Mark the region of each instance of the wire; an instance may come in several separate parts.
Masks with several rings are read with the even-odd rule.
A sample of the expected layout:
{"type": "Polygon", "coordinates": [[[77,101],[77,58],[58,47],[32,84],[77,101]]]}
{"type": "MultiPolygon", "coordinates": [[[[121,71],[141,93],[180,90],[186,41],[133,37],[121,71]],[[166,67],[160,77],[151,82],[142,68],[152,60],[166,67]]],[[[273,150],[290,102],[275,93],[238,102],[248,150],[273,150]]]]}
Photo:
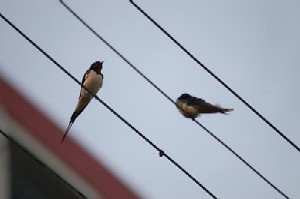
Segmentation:
{"type": "Polygon", "coordinates": [[[21,150],[23,151],[30,156],[39,164],[43,167],[50,171],[51,173],[63,183],[67,185],[68,187],[82,198],[88,199],[87,198],[87,197],[77,189],[69,183],[66,181],[58,174],[39,159],[22,146],[22,145],[13,138],[4,132],[0,128],[0,133],[9,141],[21,150]]]}
{"type": "Polygon", "coordinates": [[[208,133],[224,146],[226,148],[231,152],[240,160],[262,179],[273,188],[279,193],[286,198],[290,198],[289,197],[273,184],[267,179],[259,172],[244,159],[239,155],[232,149],[220,139],[203,126],[202,124],[197,121],[198,120],[193,119],[194,121],[195,122],[204,129],[208,133]]]}
{"type": "Polygon", "coordinates": [[[154,87],[170,101],[173,103],[175,102],[166,94],[156,85],[148,78],[139,70],[130,62],[119,52],[109,43],[93,29],[82,19],[67,5],[66,4],[63,0],[60,0],[60,3],[70,12],[82,23],[83,23],[85,27],[89,29],[95,36],[103,42],[113,51],[132,68],[147,81],[154,87]]]}
{"type": "MultiPolygon", "coordinates": [[[[61,0],[60,2],[62,3],[64,7],[68,10],[87,28],[98,38],[102,41],[111,49],[132,68],[153,86],[171,102],[176,106],[177,106],[175,102],[164,92],[154,83],[148,78],[140,71],[129,61],[119,52],[110,44],[93,29],[80,17],[67,5],[61,0]]],[[[283,196],[286,198],[290,198],[285,194],[268,180],[259,172],[246,161],[240,156],[232,149],[220,139],[216,136],[200,123],[196,120],[192,120],[199,126],[201,127],[210,135],[220,143],[232,153],[261,178],[268,184],[283,196]]]]}
{"type": "Polygon", "coordinates": [[[89,92],[93,97],[103,105],[130,128],[137,134],[145,141],[155,149],[159,152],[159,157],[164,157],[168,160],[187,176],[195,183],[214,199],[218,198],[211,192],[194,177],[186,170],[172,158],[156,145],[132,125],[113,109],[97,96],[88,89],[80,82],[69,72],[57,62],[48,54],[40,47],[27,36],[20,30],[11,22],[4,16],[0,12],[0,17],[6,22],[15,30],[25,39],[36,48],[45,56],[51,61],[60,69],[78,84],[83,88],[89,92]]]}
{"type": "Polygon", "coordinates": [[[299,152],[300,152],[300,148],[285,135],[268,120],[261,114],[252,106],[223,81],[216,75],[203,64],[192,54],[182,45],[171,35],[163,28],[152,18],[141,8],[132,0],[129,0],[132,5],[136,8],[147,18],[158,28],[170,39],[181,49],[192,59],[207,72],[213,77],[236,97],[253,112],[269,126],[278,134],[291,145],[299,152]]]}

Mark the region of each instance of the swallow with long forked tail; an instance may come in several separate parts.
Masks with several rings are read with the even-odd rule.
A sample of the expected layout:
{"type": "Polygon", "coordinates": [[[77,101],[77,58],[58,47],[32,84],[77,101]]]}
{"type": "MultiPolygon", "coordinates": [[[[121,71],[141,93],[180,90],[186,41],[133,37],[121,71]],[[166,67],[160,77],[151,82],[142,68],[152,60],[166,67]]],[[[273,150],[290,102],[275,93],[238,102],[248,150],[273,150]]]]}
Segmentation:
{"type": "Polygon", "coordinates": [[[226,113],[234,110],[232,109],[222,108],[222,107],[208,103],[204,100],[200,98],[194,97],[188,94],[185,93],[178,97],[176,101],[176,105],[178,109],[183,116],[187,118],[195,119],[197,117],[201,114],[214,113],[219,113],[228,114],[226,113]]]}
{"type": "MultiPolygon", "coordinates": [[[[103,83],[103,75],[101,72],[103,66],[103,62],[97,61],[90,66],[90,67],[83,76],[82,83],[89,91],[95,95],[96,95],[100,88],[102,87],[103,83]]],[[[68,126],[61,141],[62,142],[63,142],[70,129],[72,125],[76,119],[83,111],[89,103],[93,97],[85,88],[81,87],[80,95],[78,101],[77,105],[70,119],[70,121],[68,126]]]]}

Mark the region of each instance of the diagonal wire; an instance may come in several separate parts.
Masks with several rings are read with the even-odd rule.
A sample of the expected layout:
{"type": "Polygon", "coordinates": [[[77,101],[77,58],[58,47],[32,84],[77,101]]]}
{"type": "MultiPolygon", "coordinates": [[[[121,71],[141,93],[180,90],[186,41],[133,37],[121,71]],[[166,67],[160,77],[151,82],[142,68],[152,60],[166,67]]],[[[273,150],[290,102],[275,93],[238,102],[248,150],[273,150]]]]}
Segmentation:
{"type": "Polygon", "coordinates": [[[181,49],[192,59],[207,72],[229,91],[245,105],[261,119],[269,126],[279,135],[285,140],[299,152],[300,152],[300,148],[284,134],[260,113],[252,106],[238,94],[229,86],[221,79],[210,70],[193,55],[171,35],[162,27],[152,18],[141,8],[132,0],[129,0],[132,5],[137,9],[147,18],[159,29],[170,39],[181,49]]]}
{"type": "Polygon", "coordinates": [[[129,65],[130,65],[132,69],[133,69],[140,75],[145,79],[153,86],[162,94],[170,101],[174,103],[172,99],[166,94],[157,86],[148,78],[139,70],[131,63],[119,52],[109,43],[93,29],[82,19],[62,0],[60,0],[60,3],[70,12],[88,29],[99,39],[103,42],[113,51],[123,60],[129,65]]]}
{"type": "MultiPolygon", "coordinates": [[[[175,102],[164,92],[154,83],[148,78],[139,70],[128,60],[118,51],[101,36],[78,15],[67,5],[61,0],[60,1],[65,8],[69,11],[87,28],[99,39],[103,42],[112,50],[122,59],[132,68],[148,82],[154,87],[172,103],[176,106],[177,106],[175,102]]],[[[239,155],[232,149],[219,138],[216,136],[211,132],[204,126],[196,120],[192,120],[200,127],[204,129],[204,130],[221,144],[232,153],[262,179],[279,193],[286,198],[290,198],[289,197],[273,184],[259,172],[244,159],[239,155]]]]}
{"type": "Polygon", "coordinates": [[[96,95],[93,93],[88,89],[69,72],[56,61],[47,53],[32,40],[20,30],[11,22],[4,16],[0,12],[0,17],[6,22],[25,39],[36,48],[54,64],[60,69],[68,76],[83,88],[89,92],[95,99],[103,105],[110,111],[119,119],[123,122],[137,134],[145,141],[155,149],[159,152],[159,157],[164,157],[168,160],[182,172],[201,188],[214,199],[218,198],[211,192],[202,184],[186,170],[172,158],[161,149],[149,139],[138,130],[124,118],[108,105],[96,95]]]}
{"type": "Polygon", "coordinates": [[[286,198],[290,198],[289,197],[273,184],[265,177],[258,171],[252,166],[243,158],[239,155],[225,143],[219,138],[212,133],[205,127],[200,123],[197,120],[193,119],[193,121],[203,128],[205,131],[213,137],[226,148],[232,153],[247,166],[255,173],[261,178],[269,185],[273,188],[284,197],[286,198]]]}
{"type": "Polygon", "coordinates": [[[18,142],[13,138],[4,132],[0,128],[0,132],[8,141],[16,146],[27,154],[31,156],[35,161],[43,167],[50,171],[52,174],[62,182],[65,184],[73,191],[82,198],[87,199],[87,197],[77,189],[69,183],[66,181],[58,174],[35,156],[30,152],[26,149],[18,142]]]}

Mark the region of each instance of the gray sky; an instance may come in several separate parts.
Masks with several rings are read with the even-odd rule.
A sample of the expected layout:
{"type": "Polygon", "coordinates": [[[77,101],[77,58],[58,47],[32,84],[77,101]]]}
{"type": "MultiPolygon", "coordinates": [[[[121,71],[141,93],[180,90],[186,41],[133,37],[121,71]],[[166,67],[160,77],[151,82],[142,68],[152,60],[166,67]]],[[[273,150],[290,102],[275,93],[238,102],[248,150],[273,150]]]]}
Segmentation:
{"type": "MultiPolygon", "coordinates": [[[[236,0],[222,1],[135,1],[155,19],[203,63],[252,105],[296,144],[300,147],[300,134],[299,129],[300,109],[298,105],[300,98],[299,88],[300,62],[300,0],[288,0],[240,1],[236,0]]],[[[23,1],[9,0],[0,0],[0,11],[71,73],[80,80],[90,64],[96,60],[104,60],[104,86],[97,95],[178,162],[219,198],[242,198],[246,199],[261,198],[283,198],[239,160],[193,122],[182,117],[173,105],[135,72],[123,61],[79,22],[57,1],[47,1],[31,0],[23,1]]],[[[300,198],[300,154],[177,47],[127,1],[94,0],[90,1],[68,0],[68,4],[103,37],[171,97],[175,100],[181,93],[186,92],[204,99],[212,103],[235,109],[230,115],[204,115],[197,120],[237,152],[268,179],[291,198],[300,198]]],[[[69,134],[93,154],[95,158],[104,162],[118,176],[145,198],[157,199],[170,198],[210,198],[207,194],[154,150],[103,106],[94,99],[74,124],[69,134]]],[[[0,19],[0,72],[36,105],[62,128],[66,128],[78,98],[80,87],[4,22],[0,19]]]]}

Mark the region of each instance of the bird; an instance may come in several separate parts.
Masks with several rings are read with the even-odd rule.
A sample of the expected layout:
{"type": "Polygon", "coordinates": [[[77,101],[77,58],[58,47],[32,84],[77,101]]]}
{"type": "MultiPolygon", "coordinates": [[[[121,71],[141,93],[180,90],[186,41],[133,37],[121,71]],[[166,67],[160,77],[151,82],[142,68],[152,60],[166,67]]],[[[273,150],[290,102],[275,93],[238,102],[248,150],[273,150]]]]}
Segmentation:
{"type": "Polygon", "coordinates": [[[227,114],[227,112],[233,111],[233,109],[225,108],[223,108],[217,105],[213,105],[200,98],[194,97],[189,94],[185,93],[178,97],[176,101],[176,105],[179,111],[184,117],[194,119],[202,114],[214,113],[218,113],[227,114]]]}
{"type": "Polygon", "coordinates": [[[70,119],[69,124],[62,138],[61,142],[62,144],[69,131],[72,125],[75,121],[78,116],[82,113],[89,103],[93,97],[92,92],[95,96],[96,95],[98,91],[99,91],[103,84],[103,75],[101,72],[103,65],[103,60],[102,62],[98,61],[95,61],[85,73],[82,79],[82,84],[91,92],[88,92],[85,88],[81,87],[80,94],[76,107],[70,119]]]}

